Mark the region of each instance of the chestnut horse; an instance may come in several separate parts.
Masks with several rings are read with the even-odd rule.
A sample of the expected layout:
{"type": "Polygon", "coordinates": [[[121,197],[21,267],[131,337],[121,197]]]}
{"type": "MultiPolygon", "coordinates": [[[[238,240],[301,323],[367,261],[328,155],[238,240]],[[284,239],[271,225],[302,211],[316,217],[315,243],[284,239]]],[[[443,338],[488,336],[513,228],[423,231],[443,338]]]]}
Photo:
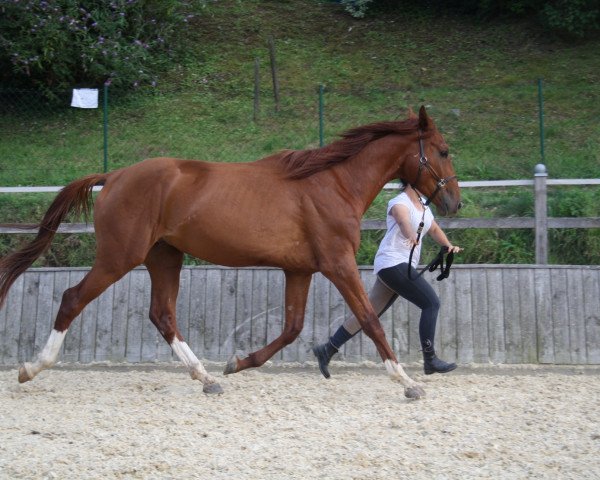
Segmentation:
{"type": "Polygon", "coordinates": [[[350,130],[332,144],[318,149],[281,152],[250,163],[217,163],[156,157],[110,173],[89,175],[65,186],[50,206],[39,226],[37,237],[22,249],[0,259],[0,306],[4,301],[11,285],[48,247],[59,225],[70,211],[87,214],[92,206],[91,190],[95,185],[104,185],[93,206],[97,250],[94,265],[79,284],[65,291],[48,341],[34,362],[23,364],[19,370],[19,382],[28,381],[55,363],[68,328],[85,306],[136,266],[145,265],[152,280],[150,319],[189,371],[192,378],[200,380],[206,393],[222,393],[221,387],[205,369],[184,340],[176,325],[176,301],[184,252],[212,263],[233,267],[268,266],[282,268],[285,274],[285,323],[281,335],[270,344],[244,358],[232,357],[226,365],[225,374],[261,366],[277,352],[297,338],[302,329],[308,290],[313,273],[320,272],[336,286],[369,337],[373,340],[390,376],[403,384],[406,396],[417,398],[424,394],[422,388],[405,374],[388,343],[378,318],[369,301],[358,272],[355,255],[359,247],[361,217],[385,184],[395,178],[414,180],[422,193],[432,198],[441,215],[454,214],[459,207],[460,193],[446,143],[422,106],[417,117],[411,111],[407,120],[375,123],[350,130]]]}

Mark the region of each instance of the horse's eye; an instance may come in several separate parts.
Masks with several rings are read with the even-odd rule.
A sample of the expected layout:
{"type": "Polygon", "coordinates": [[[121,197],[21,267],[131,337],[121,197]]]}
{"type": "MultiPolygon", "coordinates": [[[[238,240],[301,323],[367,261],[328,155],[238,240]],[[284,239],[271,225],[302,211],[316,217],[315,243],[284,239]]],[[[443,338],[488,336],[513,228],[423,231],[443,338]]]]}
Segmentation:
{"type": "Polygon", "coordinates": [[[442,151],[441,150],[440,154],[443,158],[447,158],[448,156],[448,151],[446,150],[442,151]]]}

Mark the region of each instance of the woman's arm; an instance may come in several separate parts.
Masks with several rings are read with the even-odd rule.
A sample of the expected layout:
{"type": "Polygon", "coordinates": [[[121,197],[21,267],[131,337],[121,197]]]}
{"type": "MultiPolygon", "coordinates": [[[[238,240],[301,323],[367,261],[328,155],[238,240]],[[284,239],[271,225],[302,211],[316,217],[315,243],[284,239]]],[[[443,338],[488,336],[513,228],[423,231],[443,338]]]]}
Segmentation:
{"type": "Polygon", "coordinates": [[[411,248],[413,246],[418,244],[416,231],[413,228],[410,222],[410,213],[408,208],[404,205],[400,204],[396,204],[391,208],[390,213],[397,223],[402,233],[408,240],[408,247],[411,248]]]}
{"type": "Polygon", "coordinates": [[[442,246],[447,246],[449,252],[459,253],[462,249],[457,246],[453,246],[443,231],[434,219],[430,228],[428,231],[429,234],[435,242],[442,246]]]}

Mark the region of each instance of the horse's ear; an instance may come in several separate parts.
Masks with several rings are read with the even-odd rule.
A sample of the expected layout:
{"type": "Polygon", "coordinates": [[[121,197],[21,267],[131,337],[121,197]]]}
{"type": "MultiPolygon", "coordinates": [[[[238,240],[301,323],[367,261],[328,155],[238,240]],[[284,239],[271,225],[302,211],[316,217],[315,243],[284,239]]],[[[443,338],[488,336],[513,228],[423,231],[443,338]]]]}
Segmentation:
{"type": "Polygon", "coordinates": [[[408,118],[410,119],[415,118],[417,117],[412,108],[412,107],[409,106],[408,109],[408,118]]]}
{"type": "Polygon", "coordinates": [[[420,130],[424,131],[428,130],[428,129],[430,125],[430,120],[428,116],[426,111],[425,106],[421,106],[419,112],[419,126],[420,130]]]}

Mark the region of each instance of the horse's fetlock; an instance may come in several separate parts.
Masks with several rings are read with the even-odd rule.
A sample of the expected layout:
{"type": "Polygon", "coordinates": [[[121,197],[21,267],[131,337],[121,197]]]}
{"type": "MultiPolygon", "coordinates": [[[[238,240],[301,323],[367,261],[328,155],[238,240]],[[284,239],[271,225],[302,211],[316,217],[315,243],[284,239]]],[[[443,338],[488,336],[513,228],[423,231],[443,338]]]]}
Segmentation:
{"type": "Polygon", "coordinates": [[[198,360],[197,362],[193,362],[189,367],[190,375],[194,380],[201,380],[204,384],[203,378],[205,377],[205,373],[203,373],[202,365],[198,360]]]}
{"type": "Polygon", "coordinates": [[[55,365],[56,361],[56,360],[49,358],[43,358],[43,357],[39,359],[38,362],[42,369],[46,369],[50,368],[55,365]]]}
{"type": "Polygon", "coordinates": [[[260,367],[266,363],[267,359],[264,359],[258,355],[255,354],[258,352],[253,352],[246,356],[243,360],[247,366],[246,368],[256,368],[260,367]]]}

